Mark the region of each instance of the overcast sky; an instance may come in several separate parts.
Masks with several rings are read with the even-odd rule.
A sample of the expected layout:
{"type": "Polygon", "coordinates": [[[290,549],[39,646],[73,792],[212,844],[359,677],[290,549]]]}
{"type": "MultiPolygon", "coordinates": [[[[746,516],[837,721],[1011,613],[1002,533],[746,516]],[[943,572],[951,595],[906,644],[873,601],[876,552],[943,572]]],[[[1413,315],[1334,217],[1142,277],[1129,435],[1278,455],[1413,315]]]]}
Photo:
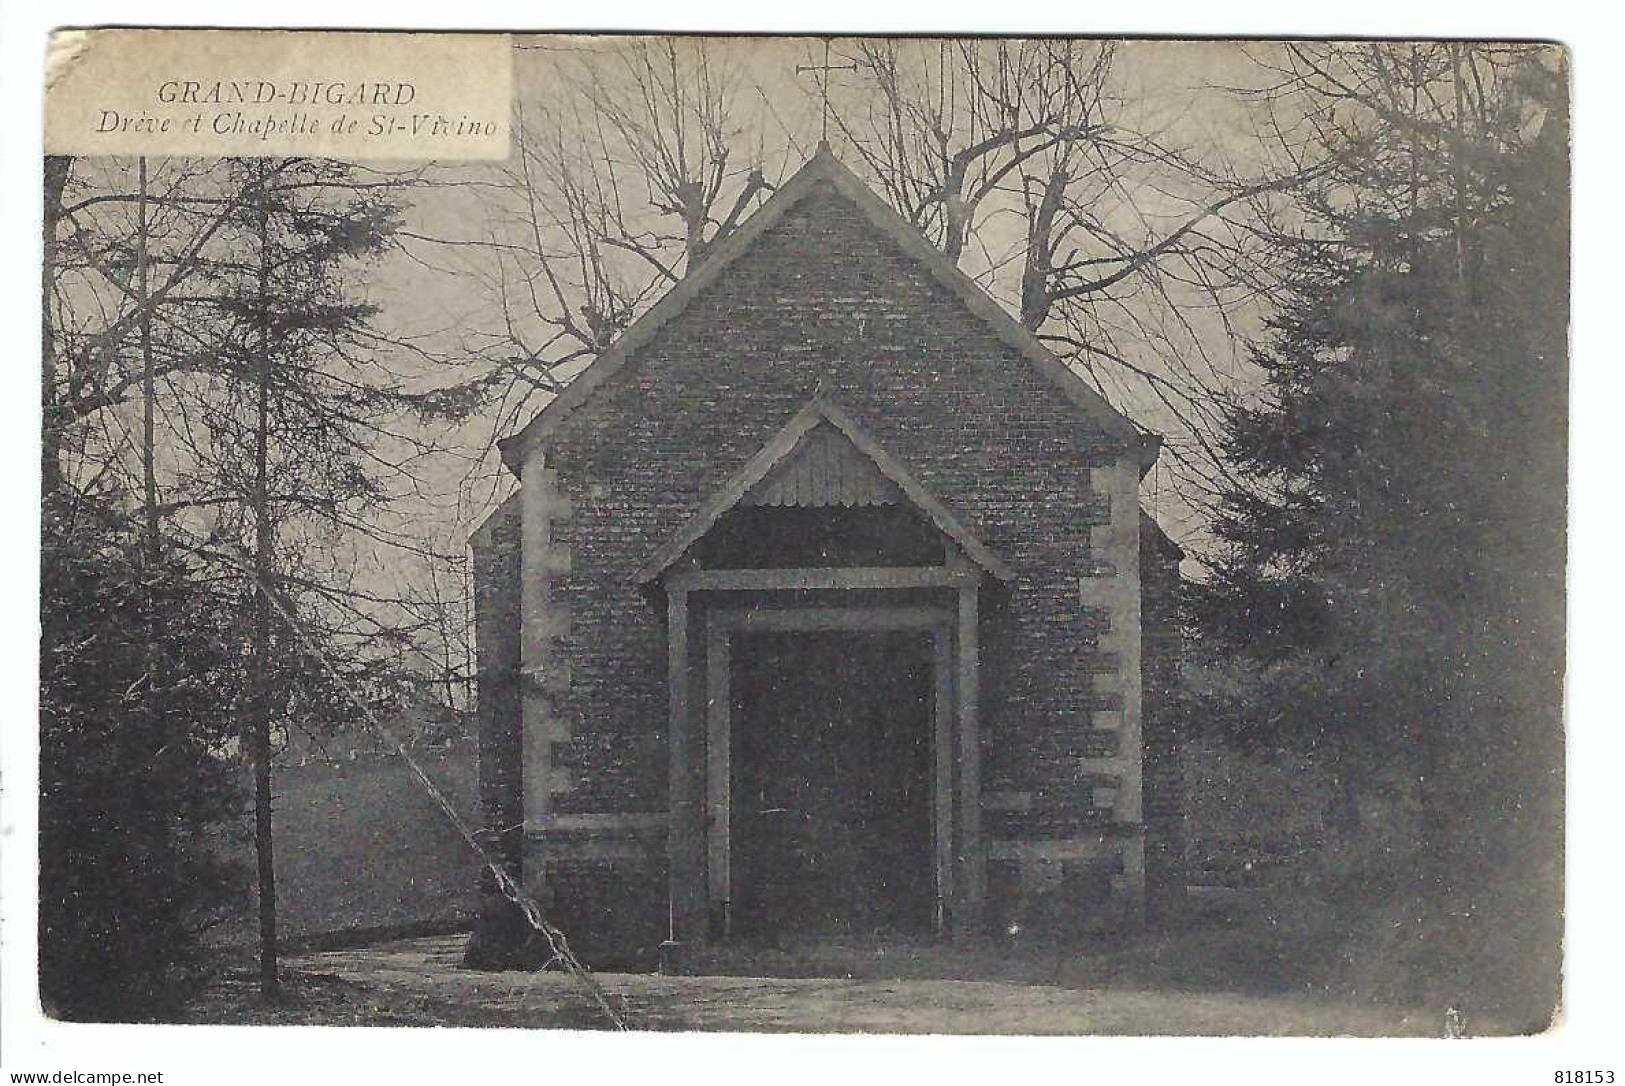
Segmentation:
{"type": "MultiPolygon", "coordinates": [[[[1216,165],[1227,163],[1241,174],[1265,168],[1245,107],[1223,88],[1258,85],[1266,77],[1250,58],[1269,47],[1216,42],[1132,41],[1120,43],[1112,77],[1125,123],[1216,165]]],[[[818,144],[822,100],[814,77],[796,72],[797,66],[824,62],[824,42],[806,38],[711,38],[703,42],[716,66],[728,70],[739,133],[730,169],[740,171],[759,162],[770,181],[779,181],[796,170],[818,144]]],[[[478,247],[413,243],[378,276],[375,295],[385,309],[385,322],[441,349],[453,349],[458,336],[501,322],[490,287],[470,270],[489,259],[478,247]]],[[[550,36],[517,40],[516,106],[530,123],[569,100],[586,64],[600,71],[611,70],[613,52],[626,46],[624,38],[550,36]]],[[[462,242],[487,242],[514,224],[491,217],[492,191],[481,187],[500,181],[496,167],[468,166],[437,169],[433,175],[457,184],[420,191],[409,216],[413,230],[431,237],[462,242]]],[[[452,546],[502,493],[501,475],[486,461],[479,486],[464,490],[472,464],[460,455],[437,467],[425,490],[436,497],[415,515],[419,527],[452,546]]],[[[1003,226],[995,213],[983,230],[987,251],[967,251],[962,267],[1014,310],[1019,287],[1019,257],[1021,222],[1014,216],[1003,226]]],[[[862,174],[862,165],[842,135],[842,121],[856,125],[876,93],[872,71],[834,73],[829,97],[837,118],[829,136],[836,154],[862,174]]],[[[1198,526],[1154,475],[1147,482],[1147,500],[1177,539],[1198,526]]],[[[1212,314],[1194,310],[1187,314],[1215,359],[1234,359],[1237,342],[1212,314]]],[[[1188,206],[1151,185],[1131,194],[1127,205],[1137,214],[1171,220],[1188,206]]],[[[472,422],[457,439],[469,458],[478,455],[491,435],[491,418],[472,422]]],[[[1124,406],[1152,429],[1169,429],[1154,401],[1124,406]]],[[[833,39],[830,61],[847,64],[854,58],[852,39],[833,39]]],[[[907,48],[928,60],[941,43],[918,39],[907,48]]],[[[432,384],[444,376],[426,369],[424,378],[432,384]]],[[[1243,316],[1243,332],[1255,326],[1243,316]]]]}

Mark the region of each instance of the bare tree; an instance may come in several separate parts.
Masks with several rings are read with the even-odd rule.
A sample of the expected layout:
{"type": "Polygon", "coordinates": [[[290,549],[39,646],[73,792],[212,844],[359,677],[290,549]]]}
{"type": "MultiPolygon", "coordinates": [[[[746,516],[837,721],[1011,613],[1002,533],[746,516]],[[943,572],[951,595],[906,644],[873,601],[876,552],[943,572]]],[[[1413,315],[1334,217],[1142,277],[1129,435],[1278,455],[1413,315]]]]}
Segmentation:
{"type": "Polygon", "coordinates": [[[764,176],[760,157],[741,147],[735,111],[739,79],[706,43],[667,39],[636,39],[566,57],[556,74],[560,91],[555,102],[520,104],[515,164],[505,169],[491,205],[502,229],[488,237],[496,258],[487,281],[502,311],[501,327],[487,334],[482,356],[506,365],[525,384],[555,390],[563,382],[559,371],[601,351],[656,297],[700,262],[711,247],[731,234],[759,198],[773,187],[764,176]]]}
{"type": "Polygon", "coordinates": [[[1258,241],[1255,219],[1269,211],[1269,197],[1303,184],[1327,167],[1324,160],[1242,171],[1216,149],[1195,147],[1170,132],[1124,78],[1122,47],[1113,42],[860,40],[845,53],[861,73],[837,114],[847,142],[886,197],[964,270],[1010,301],[1020,321],[1112,402],[1162,432],[1186,503],[1201,506],[1224,468],[1212,442],[1219,428],[1218,395],[1245,366],[1235,349],[1244,337],[1232,318],[1252,313],[1271,281],[1269,248],[1258,241]]]}
{"type": "Polygon", "coordinates": [[[1104,116],[1101,98],[1103,75],[1110,69],[1113,46],[1039,41],[968,41],[908,42],[891,39],[859,40],[850,58],[877,93],[863,94],[850,122],[836,114],[843,136],[893,205],[957,263],[975,240],[981,212],[1035,158],[1079,144],[1096,134],[1104,116]]]}
{"type": "MultiPolygon", "coordinates": [[[[1125,69],[1124,46],[1113,42],[859,39],[834,46],[852,76],[802,87],[804,111],[787,123],[783,80],[770,92],[747,51],[701,40],[629,39],[605,43],[529,45],[545,62],[540,88],[522,97],[517,155],[484,196],[492,224],[482,242],[487,259],[469,265],[495,313],[464,339],[478,401],[496,407],[487,438],[514,430],[734,229],[789,168],[829,94],[832,141],[892,205],[1118,408],[1164,435],[1171,477],[1186,506],[1201,508],[1225,469],[1215,450],[1219,391],[1247,379],[1244,341],[1275,280],[1260,220],[1273,214],[1279,194],[1313,180],[1327,163],[1232,156],[1179,127],[1177,109],[1156,110],[1125,69]]],[[[476,471],[483,491],[471,503],[484,508],[501,496],[485,457],[476,471]]]]}
{"type": "MultiPolygon", "coordinates": [[[[42,379],[44,485],[49,491],[64,484],[64,456],[74,451],[83,463],[87,449],[128,445],[128,437],[107,429],[105,413],[133,402],[169,374],[206,369],[214,363],[187,336],[164,334],[174,323],[163,318],[184,306],[183,294],[208,267],[208,250],[241,207],[242,194],[221,183],[223,168],[218,164],[168,159],[149,176],[148,161],[51,159],[46,164],[43,302],[44,360],[42,379]]],[[[88,462],[102,462],[93,452],[88,462]]]]}
{"type": "Polygon", "coordinates": [[[413,180],[315,160],[142,160],[48,161],[44,381],[46,544],[69,531],[75,507],[94,507],[98,523],[139,520],[148,561],[156,564],[167,549],[213,565],[207,578],[251,614],[242,682],[251,688],[241,743],[255,767],[264,989],[276,992],[275,892],[270,829],[270,768],[275,734],[297,716],[314,728],[352,712],[328,691],[328,671],[286,658],[287,632],[276,629],[265,595],[273,586],[296,603],[308,629],[360,686],[379,671],[378,631],[407,635],[389,593],[344,568],[338,539],[424,547],[378,528],[370,516],[415,482],[414,473],[434,447],[420,425],[439,411],[434,399],[409,393],[387,359],[394,344],[373,325],[374,310],[356,270],[389,248],[397,199],[413,180]]]}

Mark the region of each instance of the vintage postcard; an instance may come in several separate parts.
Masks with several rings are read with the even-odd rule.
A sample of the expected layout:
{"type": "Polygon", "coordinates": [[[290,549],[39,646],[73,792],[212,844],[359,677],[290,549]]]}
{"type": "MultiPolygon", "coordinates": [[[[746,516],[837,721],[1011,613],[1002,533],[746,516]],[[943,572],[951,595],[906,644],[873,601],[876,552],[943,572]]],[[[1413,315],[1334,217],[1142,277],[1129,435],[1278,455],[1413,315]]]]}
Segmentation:
{"type": "Polygon", "coordinates": [[[58,1021],[929,1034],[1446,1037],[1539,1034],[1562,1013],[1570,59],[1538,42],[61,30],[49,44],[43,165],[38,1000],[58,1021]]]}

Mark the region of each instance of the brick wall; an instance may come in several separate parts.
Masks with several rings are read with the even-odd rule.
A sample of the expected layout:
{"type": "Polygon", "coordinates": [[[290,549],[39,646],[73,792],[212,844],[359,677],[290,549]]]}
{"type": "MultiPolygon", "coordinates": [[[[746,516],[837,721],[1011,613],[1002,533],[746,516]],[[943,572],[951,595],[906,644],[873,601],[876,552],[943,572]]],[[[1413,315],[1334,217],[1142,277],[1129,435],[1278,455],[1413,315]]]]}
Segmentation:
{"type": "Polygon", "coordinates": [[[985,609],[984,793],[1022,795],[1026,801],[998,815],[998,832],[1026,838],[1066,838],[1107,824],[1117,789],[1086,769],[1113,740],[1101,734],[1100,714],[1121,708],[1122,697],[1096,680],[1118,666],[1098,643],[1110,620],[1082,599],[1079,579],[1092,571],[1091,534],[1111,518],[1111,502],[1093,484],[1095,469],[1114,469],[1131,450],[1110,447],[1097,425],[833,189],[816,186],[551,436],[542,452],[550,481],[570,510],[570,520],[553,534],[570,552],[569,566],[550,575],[548,599],[571,615],[553,645],[571,667],[556,707],[570,738],[550,748],[554,818],[579,813],[652,813],[665,811],[666,642],[660,602],[634,584],[633,571],[821,388],[1017,572],[1017,582],[985,609]]]}
{"type": "Polygon", "coordinates": [[[486,842],[498,850],[511,870],[520,871],[523,850],[521,702],[519,684],[521,614],[520,496],[515,494],[490,516],[472,538],[477,681],[478,763],[478,791],[486,842]]]}

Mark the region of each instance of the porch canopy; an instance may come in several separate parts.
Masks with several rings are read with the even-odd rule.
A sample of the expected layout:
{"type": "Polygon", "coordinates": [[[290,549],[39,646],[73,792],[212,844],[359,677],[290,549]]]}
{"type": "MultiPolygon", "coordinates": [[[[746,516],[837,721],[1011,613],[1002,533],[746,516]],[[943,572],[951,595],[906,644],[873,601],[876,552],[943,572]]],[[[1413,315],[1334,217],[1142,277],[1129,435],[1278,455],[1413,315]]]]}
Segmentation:
{"type": "Polygon", "coordinates": [[[915,631],[928,642],[930,663],[929,751],[931,924],[940,932],[975,931],[986,895],[980,800],[981,602],[983,590],[1014,580],[1012,570],[827,395],[817,395],[654,553],[637,573],[638,584],[663,588],[667,607],[669,715],[669,795],[668,873],[674,932],[682,942],[724,937],[733,931],[736,894],[733,802],[737,641],[752,634],[849,633],[854,640],[885,631],[915,631]]]}

